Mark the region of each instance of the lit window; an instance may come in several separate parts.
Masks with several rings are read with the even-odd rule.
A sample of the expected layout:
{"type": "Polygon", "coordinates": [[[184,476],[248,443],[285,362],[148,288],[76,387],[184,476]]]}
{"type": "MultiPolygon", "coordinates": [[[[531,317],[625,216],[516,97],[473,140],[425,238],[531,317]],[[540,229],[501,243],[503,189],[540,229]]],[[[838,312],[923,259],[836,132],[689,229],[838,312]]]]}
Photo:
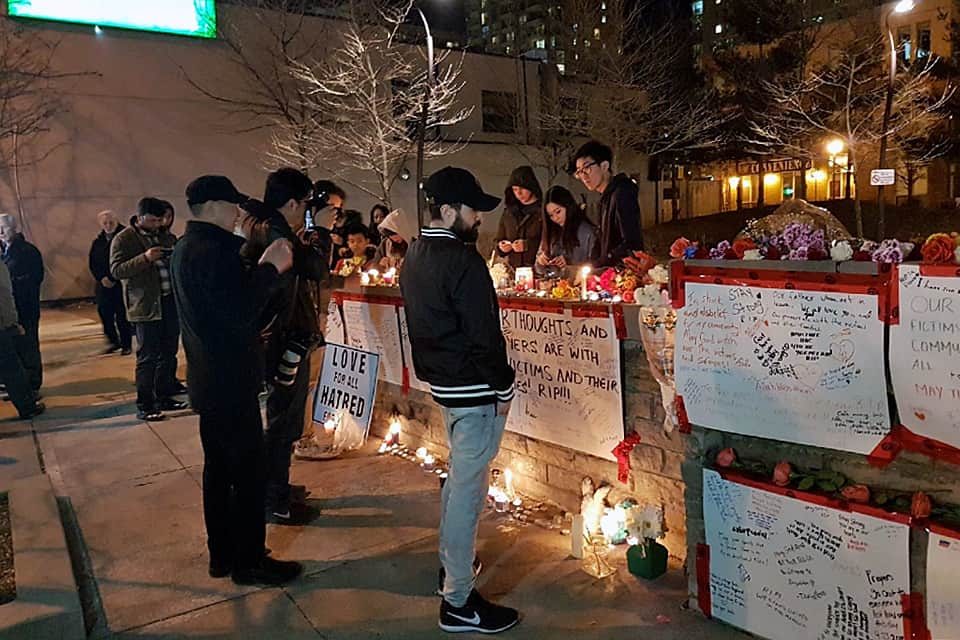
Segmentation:
{"type": "Polygon", "coordinates": [[[487,23],[487,17],[485,13],[482,13],[481,16],[481,24],[484,25],[487,23]]]}
{"type": "Polygon", "coordinates": [[[715,0],[715,2],[718,6],[719,5],[722,3],[722,0],[715,0]]]}
{"type": "Polygon", "coordinates": [[[556,37],[554,36],[552,36],[550,40],[551,44],[551,48],[556,48],[556,37]]]}
{"type": "Polygon", "coordinates": [[[448,48],[452,48],[456,47],[456,43],[455,43],[451,41],[447,41],[446,43],[446,47],[448,48]]]}
{"type": "Polygon", "coordinates": [[[601,10],[605,11],[607,9],[606,2],[602,2],[601,5],[601,10]]]}
{"type": "Polygon", "coordinates": [[[497,36],[492,36],[491,39],[491,44],[496,45],[498,40],[497,36]]]}
{"type": "Polygon", "coordinates": [[[565,64],[563,63],[558,63],[557,65],[557,69],[558,71],[561,75],[565,74],[565,64]]]}
{"type": "Polygon", "coordinates": [[[600,30],[599,28],[595,28],[593,32],[594,38],[596,39],[600,39],[600,30]]]}
{"type": "Polygon", "coordinates": [[[607,18],[604,14],[601,19],[601,23],[604,24],[608,23],[607,22],[607,18]]]}
{"type": "Polygon", "coordinates": [[[535,48],[540,49],[545,49],[546,47],[546,41],[542,39],[538,39],[540,40],[536,40],[535,47],[535,48]]]}
{"type": "Polygon", "coordinates": [[[697,0],[692,3],[692,11],[694,16],[699,16],[703,14],[703,0],[697,0]]]}
{"type": "Polygon", "coordinates": [[[723,31],[723,27],[721,24],[717,24],[715,27],[715,34],[721,34],[723,31]]]}

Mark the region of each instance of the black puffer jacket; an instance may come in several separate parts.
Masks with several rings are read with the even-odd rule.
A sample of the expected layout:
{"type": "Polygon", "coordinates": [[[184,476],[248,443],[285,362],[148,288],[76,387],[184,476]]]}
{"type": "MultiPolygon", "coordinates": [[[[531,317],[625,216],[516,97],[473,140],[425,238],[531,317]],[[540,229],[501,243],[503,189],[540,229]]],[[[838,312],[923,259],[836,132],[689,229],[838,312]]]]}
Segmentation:
{"type": "Polygon", "coordinates": [[[641,214],[639,204],[639,190],[636,182],[625,174],[620,174],[615,176],[602,194],[599,207],[600,219],[599,257],[597,266],[613,266],[636,251],[643,250],[643,242],[641,228],[641,214]]]}

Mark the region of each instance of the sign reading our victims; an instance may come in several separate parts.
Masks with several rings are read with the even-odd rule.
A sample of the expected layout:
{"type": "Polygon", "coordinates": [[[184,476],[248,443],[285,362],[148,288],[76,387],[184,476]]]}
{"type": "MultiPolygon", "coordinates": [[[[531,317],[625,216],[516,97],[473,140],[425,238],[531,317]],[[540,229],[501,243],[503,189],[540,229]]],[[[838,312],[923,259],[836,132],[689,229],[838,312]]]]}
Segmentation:
{"type": "Polygon", "coordinates": [[[339,416],[345,426],[352,422],[365,433],[368,431],[376,392],[379,355],[350,347],[332,343],[327,345],[320,381],[316,388],[315,394],[313,420],[319,423],[324,423],[339,416]]]}

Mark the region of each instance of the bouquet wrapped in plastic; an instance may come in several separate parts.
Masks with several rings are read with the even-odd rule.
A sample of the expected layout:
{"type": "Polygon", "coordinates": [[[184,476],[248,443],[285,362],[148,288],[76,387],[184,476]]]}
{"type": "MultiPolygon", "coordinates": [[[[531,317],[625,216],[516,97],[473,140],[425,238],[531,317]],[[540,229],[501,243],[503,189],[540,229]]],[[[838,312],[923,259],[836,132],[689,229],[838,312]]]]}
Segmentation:
{"type": "Polygon", "coordinates": [[[674,372],[674,360],[676,313],[672,308],[662,307],[641,307],[640,314],[643,347],[646,353],[651,373],[660,386],[662,405],[665,411],[664,428],[666,433],[671,433],[677,425],[676,404],[676,392],[674,372]]]}

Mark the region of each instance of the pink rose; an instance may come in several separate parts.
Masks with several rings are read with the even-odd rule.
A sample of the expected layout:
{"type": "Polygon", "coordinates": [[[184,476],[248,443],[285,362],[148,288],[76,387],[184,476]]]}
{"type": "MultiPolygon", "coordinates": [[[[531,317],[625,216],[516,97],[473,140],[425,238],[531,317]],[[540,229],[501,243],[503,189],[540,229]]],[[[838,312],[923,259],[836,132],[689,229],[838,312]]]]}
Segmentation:
{"type": "Polygon", "coordinates": [[[669,251],[671,258],[678,259],[684,258],[685,256],[686,249],[692,246],[692,242],[685,237],[681,237],[676,239],[671,246],[669,251]]]}
{"type": "Polygon", "coordinates": [[[731,448],[727,448],[722,450],[717,454],[715,462],[718,467],[727,468],[731,466],[736,462],[737,458],[735,451],[731,448]]]}
{"type": "Polygon", "coordinates": [[[865,504],[869,502],[871,496],[869,487],[861,484],[857,484],[844,487],[841,491],[842,497],[850,502],[865,504]]]}
{"type": "Polygon", "coordinates": [[[783,487],[789,485],[792,472],[792,468],[789,462],[783,461],[778,463],[774,469],[773,476],[773,481],[775,485],[783,487]]]}
{"type": "Polygon", "coordinates": [[[917,492],[912,496],[911,509],[911,514],[913,518],[920,519],[925,519],[930,517],[932,509],[931,499],[924,492],[917,492]]]}

